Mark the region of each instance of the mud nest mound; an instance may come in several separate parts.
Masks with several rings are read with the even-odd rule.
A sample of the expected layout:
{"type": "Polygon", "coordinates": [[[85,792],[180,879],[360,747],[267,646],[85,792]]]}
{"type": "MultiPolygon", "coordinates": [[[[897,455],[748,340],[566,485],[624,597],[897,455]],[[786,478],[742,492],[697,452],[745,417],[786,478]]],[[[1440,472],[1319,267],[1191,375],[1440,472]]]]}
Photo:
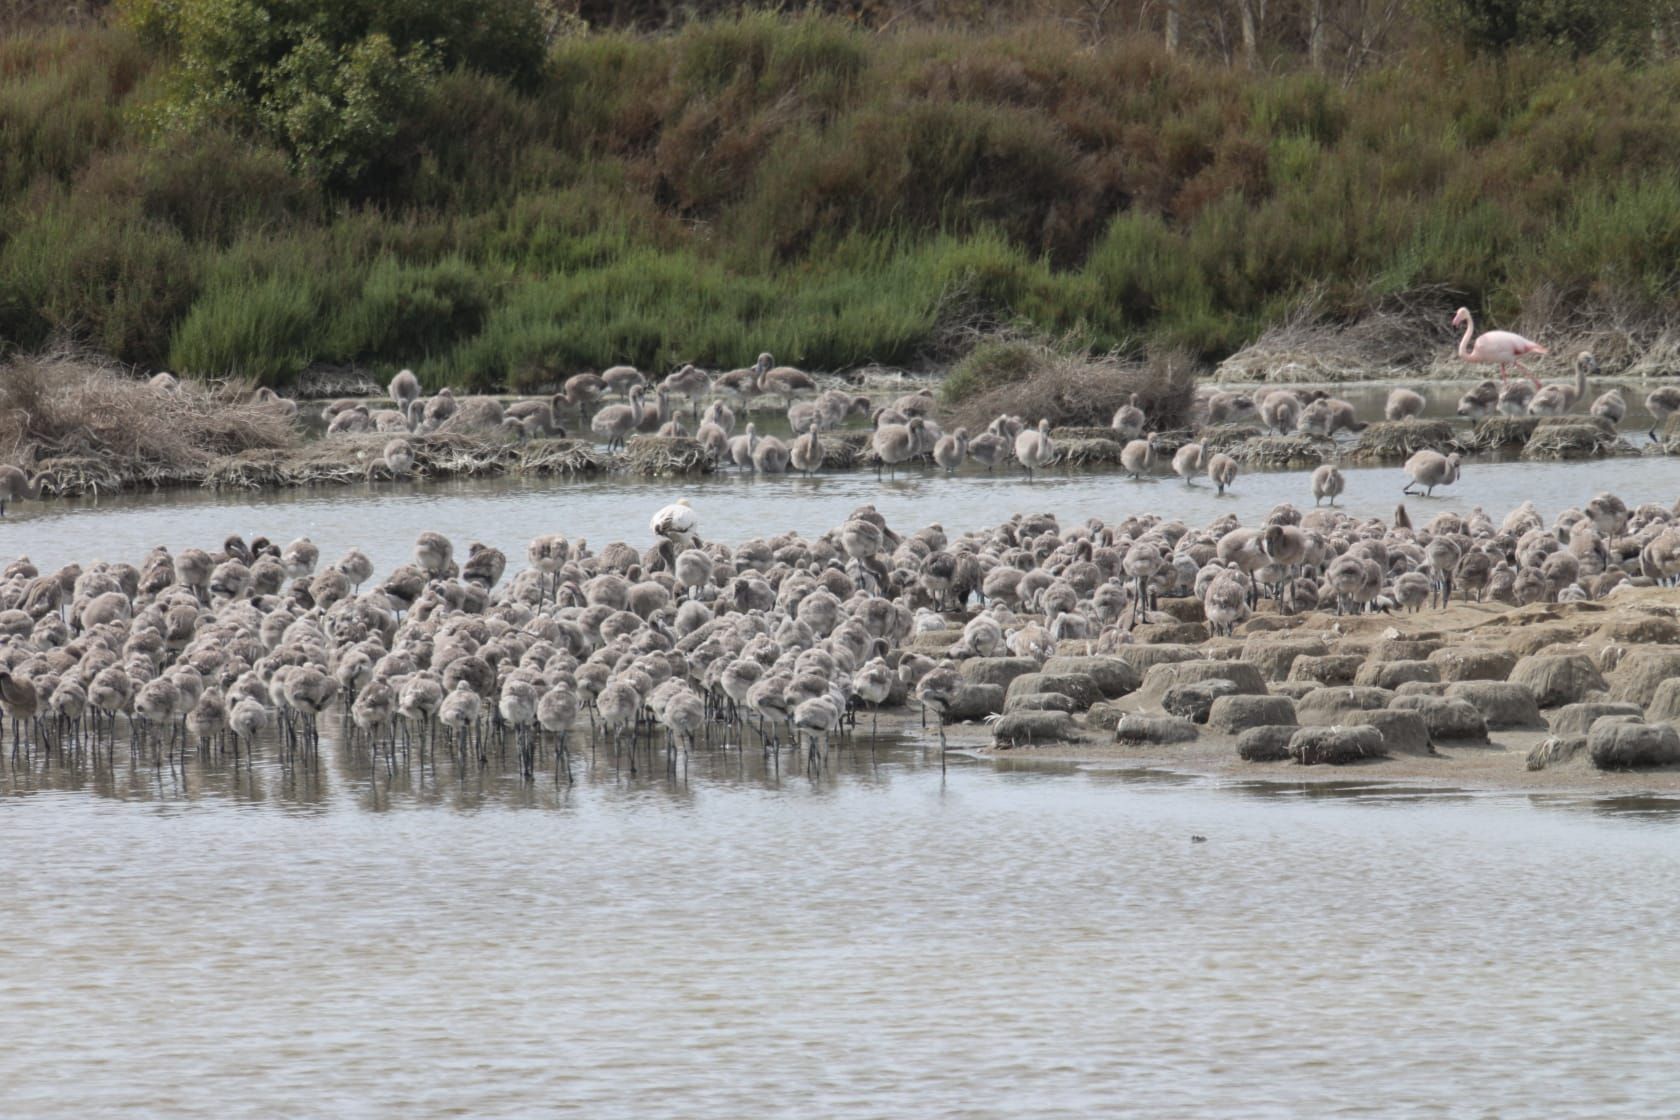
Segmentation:
{"type": "Polygon", "coordinates": [[[1294,434],[1285,436],[1258,436],[1247,439],[1226,452],[1246,466],[1272,468],[1295,468],[1319,465],[1336,457],[1336,445],[1328,438],[1294,434]]]}
{"type": "Polygon", "coordinates": [[[1542,419],[1538,417],[1520,417],[1494,416],[1486,419],[1475,425],[1470,431],[1459,436],[1456,444],[1464,452],[1484,452],[1525,445],[1534,433],[1542,419]]]}
{"type": "Polygon", "coordinates": [[[1272,438],[1261,428],[1248,425],[1223,425],[1203,429],[1199,435],[1206,456],[1221,452],[1237,455],[1237,449],[1249,441],[1255,439],[1272,438]]]}
{"type": "Polygon", "coordinates": [[[1219,364],[1218,381],[1338,382],[1415,377],[1452,340],[1448,324],[1454,304],[1452,292],[1430,286],[1392,295],[1352,322],[1330,311],[1322,299],[1306,299],[1288,320],[1268,328],[1259,338],[1219,364]]]}
{"type": "Polygon", "coordinates": [[[566,439],[540,439],[517,442],[493,436],[447,433],[398,437],[385,434],[338,437],[317,441],[295,452],[253,450],[220,459],[208,465],[197,482],[207,487],[243,489],[340,484],[393,477],[384,463],[383,449],[394,438],[405,438],[414,456],[411,478],[465,478],[515,474],[547,476],[593,473],[615,465],[589,442],[566,439]]]}
{"type": "Polygon", "coordinates": [[[1352,460],[1363,462],[1403,461],[1419,450],[1428,449],[1446,452],[1454,448],[1454,430],[1451,423],[1443,419],[1412,419],[1394,422],[1373,422],[1361,433],[1357,446],[1348,454],[1352,460]]]}
{"type": "Polygon", "coordinates": [[[1543,419],[1523,448],[1521,458],[1532,461],[1557,461],[1596,458],[1616,454],[1621,446],[1619,435],[1611,424],[1597,417],[1556,417],[1543,419]]]}
{"type": "Polygon", "coordinates": [[[630,440],[626,452],[629,471],[641,475],[663,477],[709,473],[714,465],[711,457],[697,440],[686,437],[644,436],[636,436],[630,440]]]}
{"type": "Polygon", "coordinates": [[[1112,442],[1123,442],[1119,434],[1111,427],[1082,426],[1071,425],[1053,429],[1052,435],[1054,439],[1070,441],[1106,440],[1112,442]]]}
{"type": "Polygon", "coordinates": [[[863,466],[865,454],[870,451],[873,432],[869,430],[847,430],[821,433],[820,437],[823,449],[823,469],[844,470],[863,466]]]}
{"type": "Polygon", "coordinates": [[[1119,465],[1124,445],[1112,438],[1085,438],[1063,437],[1061,432],[1053,432],[1052,437],[1057,454],[1057,463],[1078,467],[1105,466],[1119,465]]]}

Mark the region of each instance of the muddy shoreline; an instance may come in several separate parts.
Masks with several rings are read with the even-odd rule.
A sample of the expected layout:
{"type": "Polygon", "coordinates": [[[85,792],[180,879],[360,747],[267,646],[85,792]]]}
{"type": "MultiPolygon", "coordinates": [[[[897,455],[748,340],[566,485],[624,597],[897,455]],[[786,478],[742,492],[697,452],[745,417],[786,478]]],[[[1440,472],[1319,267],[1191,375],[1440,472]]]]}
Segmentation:
{"type": "MultiPolygon", "coordinates": [[[[1535,769],[1534,759],[1545,743],[1567,737],[1584,704],[1622,705],[1643,710],[1652,724],[1680,727],[1655,692],[1670,660],[1680,661],[1680,588],[1627,588],[1606,601],[1508,606],[1497,603],[1457,603],[1443,611],[1338,618],[1320,611],[1297,616],[1260,613],[1231,638],[1214,638],[1155,654],[1127,654],[1148,646],[1111,647],[1106,655],[1161,665],[1179,657],[1196,665],[1224,661],[1271,668],[1266,680],[1267,695],[1306,695],[1298,673],[1278,680],[1276,650],[1292,642],[1305,651],[1315,642],[1331,657],[1357,657],[1361,684],[1345,686],[1350,697],[1384,676],[1386,665],[1418,666],[1425,658],[1442,667],[1442,681],[1398,685],[1393,696],[1451,696],[1455,679],[1472,683],[1538,679],[1528,667],[1548,664],[1603,677],[1537,691],[1538,719],[1521,726],[1497,726],[1490,715],[1485,741],[1431,735],[1420,743],[1384,733],[1384,754],[1336,765],[1304,765],[1289,758],[1248,762],[1237,753],[1241,728],[1197,727],[1194,740],[1169,743],[1116,740],[1115,724],[1127,714],[1159,719],[1170,714],[1147,669],[1139,687],[1072,717],[1072,733],[1055,741],[994,742],[984,723],[948,730],[952,744],[991,760],[1165,769],[1221,779],[1314,783],[1364,780],[1486,790],[1632,794],[1680,792],[1680,765],[1633,769],[1599,769],[1580,744],[1572,756],[1535,769]]],[[[1310,714],[1302,703],[1299,726],[1340,726],[1338,714],[1310,714]]],[[[1311,690],[1331,697],[1341,685],[1326,682],[1311,690]]],[[[1350,707],[1339,714],[1354,723],[1363,715],[1350,707]]]]}

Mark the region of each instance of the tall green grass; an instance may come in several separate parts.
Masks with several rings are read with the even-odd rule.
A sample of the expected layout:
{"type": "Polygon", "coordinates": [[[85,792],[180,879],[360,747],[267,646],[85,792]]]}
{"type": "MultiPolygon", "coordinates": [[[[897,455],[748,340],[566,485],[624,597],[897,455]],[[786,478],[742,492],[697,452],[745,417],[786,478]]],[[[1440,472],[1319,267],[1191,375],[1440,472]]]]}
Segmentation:
{"type": "Polygon", "coordinates": [[[48,31],[0,43],[0,346],[30,347],[73,335],[127,362],[285,383],[313,363],[415,368],[430,384],[531,387],[588,366],[745,365],[761,350],[815,368],[951,360],[955,325],[1004,327],[1099,351],[1169,349],[1216,360],[1313,297],[1329,314],[1354,315],[1398,291],[1443,284],[1502,320],[1538,291],[1675,312],[1680,221],[1680,65],[1513,50],[1496,66],[1441,45],[1338,83],[1310,73],[1239,73],[1122,38],[1091,47],[1056,27],[866,35],[839,21],[762,15],[694,23],[660,38],[613,32],[560,39],[540,76],[517,85],[464,68],[445,74],[401,128],[393,171],[354,202],[328,193],[255,138],[213,125],[187,136],[148,127],[172,65],[118,26],[48,31]]]}

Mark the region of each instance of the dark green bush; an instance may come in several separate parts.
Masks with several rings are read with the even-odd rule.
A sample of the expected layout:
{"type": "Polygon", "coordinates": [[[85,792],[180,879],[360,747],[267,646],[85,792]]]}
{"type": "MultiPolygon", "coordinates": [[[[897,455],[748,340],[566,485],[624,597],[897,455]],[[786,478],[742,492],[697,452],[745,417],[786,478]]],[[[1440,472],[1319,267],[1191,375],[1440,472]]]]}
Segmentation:
{"type": "MultiPolygon", "coordinates": [[[[1066,26],[866,33],[841,20],[769,14],[691,20],[667,34],[575,33],[546,46],[528,0],[126,0],[126,24],[18,33],[0,43],[0,348],[72,335],[124,361],[283,380],[313,361],[414,368],[431,383],[537,386],[586,366],[744,365],[762,350],[810,368],[947,361],[975,329],[1057,340],[1061,347],[1219,359],[1311,300],[1328,315],[1349,319],[1407,290],[1445,285],[1474,307],[1508,321],[1535,292],[1673,315],[1680,250],[1680,71],[1603,33],[1599,51],[1572,60],[1527,29],[1494,60],[1441,40],[1343,80],[1279,67],[1248,73],[1123,37],[1088,43],[1066,26]]],[[[1524,6],[1563,28],[1583,10],[1575,0],[1524,6]]]]}
{"type": "Polygon", "coordinates": [[[394,360],[398,355],[410,355],[416,363],[472,338],[482,329],[491,304],[492,284],[483,274],[459,257],[448,257],[435,264],[406,265],[392,258],[382,258],[368,270],[359,293],[337,309],[326,332],[324,352],[336,360],[369,363],[394,360]]]}
{"type": "Polygon", "coordinates": [[[168,125],[193,129],[223,121],[264,136],[290,153],[300,172],[334,190],[367,189],[372,172],[388,170],[402,124],[424,100],[440,73],[459,66],[505,76],[530,88],[543,66],[540,12],[531,0],[294,0],[278,5],[259,0],[128,0],[121,7],[128,21],[146,40],[179,56],[171,93],[155,114],[168,125]]]}

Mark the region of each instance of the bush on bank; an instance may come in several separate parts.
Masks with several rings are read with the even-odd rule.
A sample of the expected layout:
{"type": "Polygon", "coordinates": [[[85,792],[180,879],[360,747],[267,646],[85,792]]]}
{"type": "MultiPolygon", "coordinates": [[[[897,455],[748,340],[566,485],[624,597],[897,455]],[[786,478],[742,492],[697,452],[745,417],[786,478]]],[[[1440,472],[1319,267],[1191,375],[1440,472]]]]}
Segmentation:
{"type": "Polygon", "coordinates": [[[428,382],[529,387],[584,366],[745,365],[761,350],[814,369],[949,359],[956,326],[1000,326],[1088,348],[1222,357],[1289,315],[1310,292],[1326,316],[1351,318],[1398,292],[1444,284],[1494,320],[1511,323],[1533,296],[1672,313],[1680,235],[1680,66],[1627,60],[1611,47],[1578,59],[1543,45],[1514,47],[1494,62],[1440,42],[1342,82],[1309,71],[1243,72],[1127,38],[1086,45],[1060,27],[866,33],[834,19],[759,15],[695,22],[672,34],[589,33],[564,36],[533,57],[540,36],[500,34],[534,8],[499,0],[496,19],[469,20],[465,0],[294,1],[254,46],[228,33],[256,10],[251,0],[135,0],[124,22],[19,33],[0,43],[0,344],[29,351],[65,334],[127,363],[285,384],[312,363],[415,368],[428,382]],[[390,13],[413,10],[427,18],[405,28],[390,13]]]}

